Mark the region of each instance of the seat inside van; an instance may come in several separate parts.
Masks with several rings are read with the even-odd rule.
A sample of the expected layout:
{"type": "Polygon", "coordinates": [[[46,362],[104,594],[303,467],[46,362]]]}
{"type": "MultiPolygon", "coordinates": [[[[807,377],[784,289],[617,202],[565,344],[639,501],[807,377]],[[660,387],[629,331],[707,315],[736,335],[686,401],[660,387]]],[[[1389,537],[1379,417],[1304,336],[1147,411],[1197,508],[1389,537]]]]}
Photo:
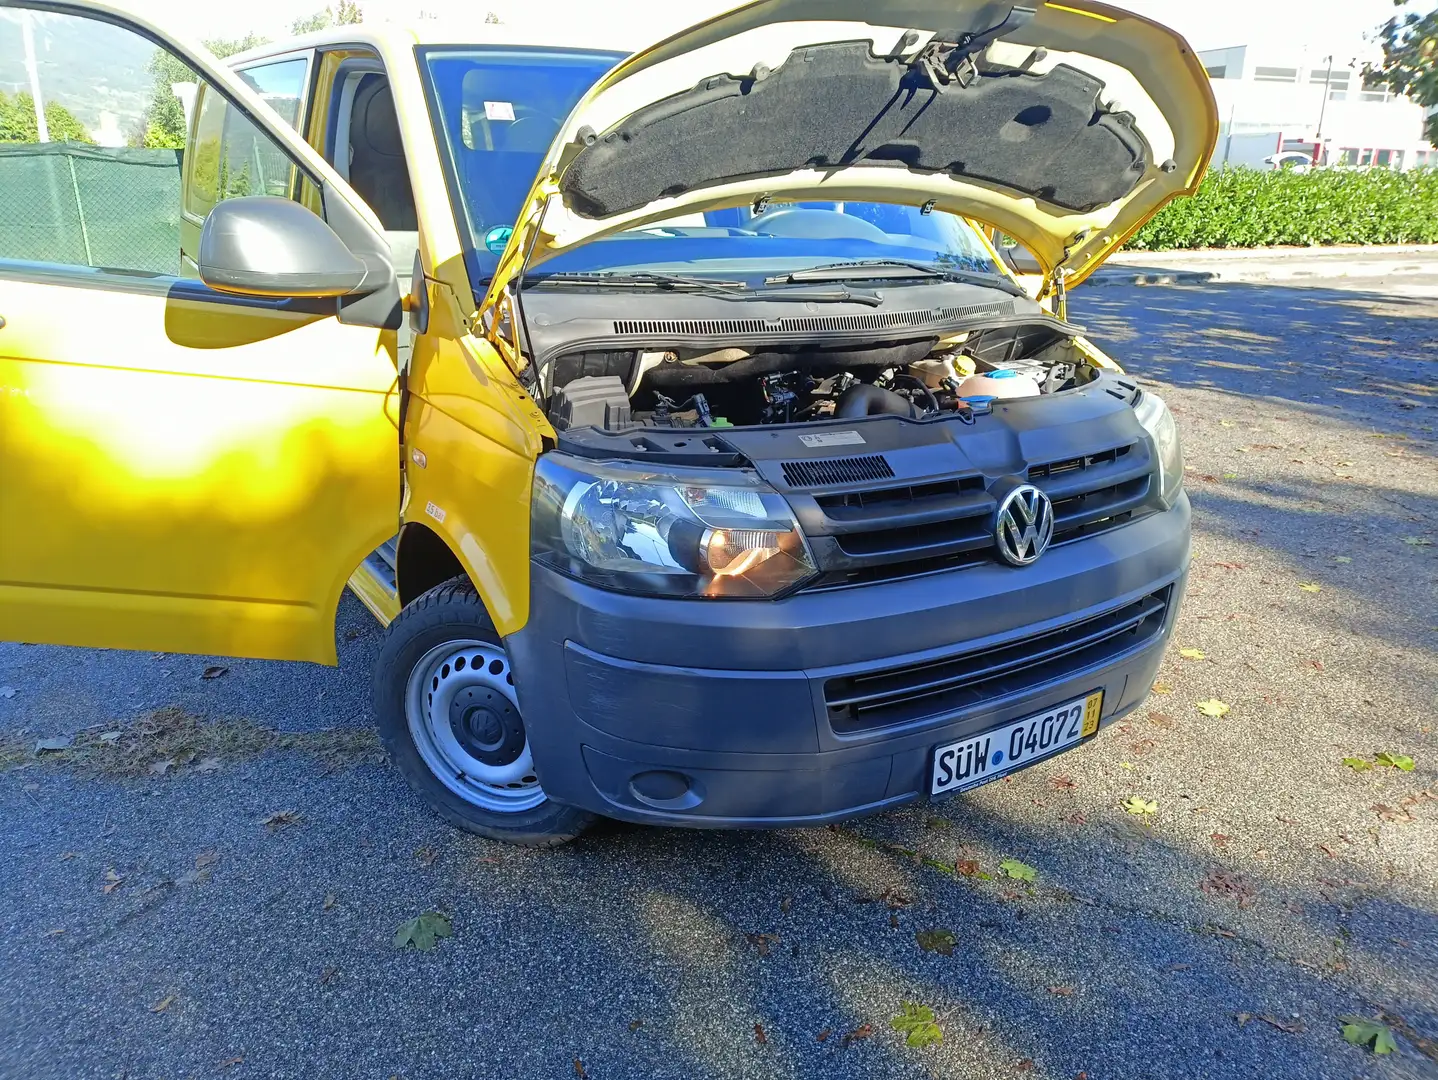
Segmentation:
{"type": "Polygon", "coordinates": [[[385,231],[402,289],[407,291],[418,245],[417,212],[393,97],[386,75],[375,72],[356,72],[346,77],[339,96],[339,114],[332,163],[377,215],[385,231]]]}

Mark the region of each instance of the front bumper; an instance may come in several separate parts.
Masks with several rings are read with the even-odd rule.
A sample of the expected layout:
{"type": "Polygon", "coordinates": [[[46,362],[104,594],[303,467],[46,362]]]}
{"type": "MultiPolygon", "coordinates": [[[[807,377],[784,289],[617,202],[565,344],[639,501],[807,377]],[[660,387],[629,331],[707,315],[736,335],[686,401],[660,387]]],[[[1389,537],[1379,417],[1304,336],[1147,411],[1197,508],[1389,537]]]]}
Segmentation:
{"type": "Polygon", "coordinates": [[[1102,688],[1104,726],[1142,703],[1156,674],[1182,598],[1189,559],[1190,504],[1182,496],[1177,506],[1099,535],[1057,546],[1031,567],[977,566],[934,575],[796,595],[777,601],[720,601],[643,598],[599,590],[534,564],[530,622],[506,641],[540,781],[550,798],[607,816],[645,823],[742,828],[822,824],[927,799],[932,750],[1102,688]],[[927,696],[874,710],[858,720],[833,707],[837,686],[913,684],[916,672],[962,672],[966,663],[1011,664],[1056,642],[1085,640],[1074,627],[1103,627],[1156,600],[1156,615],[1126,640],[1123,635],[961,692],[927,696]]]}

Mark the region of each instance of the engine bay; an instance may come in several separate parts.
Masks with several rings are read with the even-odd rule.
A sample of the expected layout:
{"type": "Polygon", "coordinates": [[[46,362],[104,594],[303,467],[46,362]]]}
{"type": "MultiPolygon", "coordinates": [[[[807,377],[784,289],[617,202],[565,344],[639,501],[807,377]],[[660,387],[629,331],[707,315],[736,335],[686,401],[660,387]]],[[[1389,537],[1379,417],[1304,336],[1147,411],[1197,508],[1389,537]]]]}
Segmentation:
{"type": "Polygon", "coordinates": [[[615,432],[649,428],[692,429],[745,427],[893,415],[922,420],[953,416],[965,421],[990,410],[995,401],[1051,394],[1090,382],[1097,372],[1073,346],[1074,329],[1050,318],[925,337],[827,346],[776,341],[772,346],[718,347],[660,347],[560,353],[544,366],[549,420],[558,431],[589,427],[615,432]]]}

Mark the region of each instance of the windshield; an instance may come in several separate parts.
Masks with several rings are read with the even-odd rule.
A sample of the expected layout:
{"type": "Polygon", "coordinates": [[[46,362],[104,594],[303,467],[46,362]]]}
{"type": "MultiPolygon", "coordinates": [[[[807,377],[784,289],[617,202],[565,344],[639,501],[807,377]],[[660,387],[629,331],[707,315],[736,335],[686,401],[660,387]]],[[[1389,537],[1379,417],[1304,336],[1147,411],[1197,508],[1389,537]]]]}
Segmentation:
{"type": "MultiPolygon", "coordinates": [[[[623,57],[617,53],[532,48],[482,47],[421,49],[432,115],[442,148],[473,287],[486,288],[525,198],[561,125],[587,89],[623,57]]],[[[773,203],[758,212],[745,208],[691,214],[602,238],[546,262],[535,276],[604,270],[746,275],[790,271],[833,262],[889,259],[929,263],[973,273],[1002,273],[970,224],[950,214],[891,204],[840,202],[773,203]]]]}

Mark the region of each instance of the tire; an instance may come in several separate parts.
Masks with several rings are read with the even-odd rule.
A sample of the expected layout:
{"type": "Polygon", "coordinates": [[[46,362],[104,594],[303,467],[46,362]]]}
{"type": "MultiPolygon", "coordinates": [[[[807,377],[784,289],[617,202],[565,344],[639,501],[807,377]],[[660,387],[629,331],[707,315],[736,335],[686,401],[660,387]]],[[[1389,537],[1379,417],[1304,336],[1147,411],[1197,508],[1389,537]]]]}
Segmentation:
{"type": "Polygon", "coordinates": [[[524,846],[555,846],[573,840],[593,822],[594,814],[547,799],[535,776],[505,650],[480,597],[466,577],[458,577],[433,588],[410,603],[388,627],[374,674],[374,706],[380,737],[391,760],[429,806],[456,827],[492,839],[524,846]]]}

